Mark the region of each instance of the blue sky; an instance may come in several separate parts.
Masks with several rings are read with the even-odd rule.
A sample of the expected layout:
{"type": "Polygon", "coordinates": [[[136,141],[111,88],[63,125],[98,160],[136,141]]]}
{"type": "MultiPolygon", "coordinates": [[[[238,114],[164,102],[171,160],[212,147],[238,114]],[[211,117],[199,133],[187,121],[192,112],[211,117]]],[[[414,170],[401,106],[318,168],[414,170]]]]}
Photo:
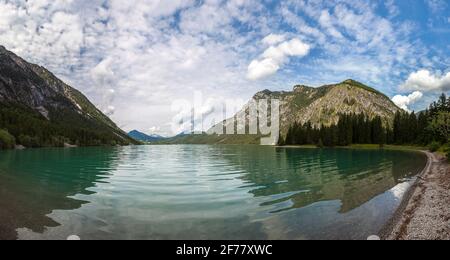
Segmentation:
{"type": "Polygon", "coordinates": [[[29,60],[44,66],[84,93],[125,130],[137,129],[150,133],[171,135],[174,116],[184,116],[171,109],[174,100],[193,97],[195,92],[200,92],[205,100],[204,113],[211,113],[214,100],[233,100],[241,106],[259,90],[290,90],[296,84],[318,86],[352,78],[372,86],[392,97],[399,106],[411,110],[421,110],[440,94],[450,91],[450,2],[443,0],[377,0],[367,1],[345,0],[287,0],[283,1],[231,0],[128,0],[33,0],[0,0],[0,44],[29,60]]]}

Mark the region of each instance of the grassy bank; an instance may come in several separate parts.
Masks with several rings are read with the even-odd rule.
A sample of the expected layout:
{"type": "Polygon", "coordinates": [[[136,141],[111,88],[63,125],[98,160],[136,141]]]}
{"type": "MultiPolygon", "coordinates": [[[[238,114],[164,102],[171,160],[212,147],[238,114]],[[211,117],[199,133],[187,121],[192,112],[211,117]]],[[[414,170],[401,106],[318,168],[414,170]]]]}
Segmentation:
{"type": "MultiPolygon", "coordinates": [[[[431,151],[430,147],[421,146],[407,145],[384,145],[382,146],[374,144],[355,144],[348,146],[337,146],[332,148],[347,149],[373,149],[373,150],[377,149],[392,150],[415,151],[431,151]]],[[[440,146],[441,147],[434,152],[440,156],[445,157],[450,161],[450,147],[449,143],[444,145],[440,146]]],[[[319,149],[319,147],[314,145],[291,145],[287,146],[277,146],[280,147],[291,148],[314,149],[319,149]]]]}
{"type": "Polygon", "coordinates": [[[446,156],[449,162],[450,162],[450,143],[448,143],[440,147],[437,152],[439,155],[446,156]]]}
{"type": "Polygon", "coordinates": [[[421,146],[403,145],[385,145],[381,147],[379,146],[381,145],[366,144],[363,144],[359,145],[352,145],[348,148],[361,149],[376,149],[395,150],[406,150],[419,151],[428,150],[428,148],[426,147],[421,146]]]}
{"type": "MultiPolygon", "coordinates": [[[[408,150],[415,151],[428,150],[428,148],[426,147],[420,146],[416,146],[394,145],[385,145],[381,147],[380,145],[372,144],[356,144],[348,146],[344,146],[328,147],[330,148],[351,149],[375,149],[396,150],[408,150]]],[[[319,149],[319,147],[314,145],[290,145],[288,146],[280,146],[278,147],[291,148],[296,148],[315,149],[319,149]]]]}

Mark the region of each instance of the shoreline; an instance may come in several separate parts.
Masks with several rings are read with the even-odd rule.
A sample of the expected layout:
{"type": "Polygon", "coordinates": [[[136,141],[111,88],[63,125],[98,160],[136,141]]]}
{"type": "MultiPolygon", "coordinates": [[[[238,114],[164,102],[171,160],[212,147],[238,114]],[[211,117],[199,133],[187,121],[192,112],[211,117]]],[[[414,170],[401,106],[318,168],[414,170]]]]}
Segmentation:
{"type": "MultiPolygon", "coordinates": [[[[415,146],[387,145],[380,147],[376,145],[354,145],[346,147],[334,147],[342,149],[373,149],[407,151],[424,153],[427,157],[427,163],[425,167],[418,175],[401,199],[401,203],[395,211],[392,217],[389,219],[378,233],[378,236],[383,240],[450,240],[450,164],[445,156],[438,152],[432,153],[422,148],[415,146]]],[[[282,146],[286,148],[297,148],[312,149],[315,147],[307,146],[282,146]]]]}
{"type": "Polygon", "coordinates": [[[346,146],[324,147],[318,147],[315,145],[297,145],[275,146],[273,147],[280,148],[285,148],[308,149],[344,149],[367,150],[386,150],[407,151],[412,151],[419,152],[423,153],[426,148],[424,147],[419,146],[397,145],[385,145],[381,147],[379,146],[381,145],[369,144],[353,144],[355,145],[346,146]]]}
{"type": "Polygon", "coordinates": [[[418,175],[416,180],[403,197],[400,205],[392,217],[381,230],[379,234],[382,240],[450,240],[450,234],[450,198],[450,166],[445,157],[426,151],[421,151],[429,158],[426,166],[422,172],[418,175]]]}

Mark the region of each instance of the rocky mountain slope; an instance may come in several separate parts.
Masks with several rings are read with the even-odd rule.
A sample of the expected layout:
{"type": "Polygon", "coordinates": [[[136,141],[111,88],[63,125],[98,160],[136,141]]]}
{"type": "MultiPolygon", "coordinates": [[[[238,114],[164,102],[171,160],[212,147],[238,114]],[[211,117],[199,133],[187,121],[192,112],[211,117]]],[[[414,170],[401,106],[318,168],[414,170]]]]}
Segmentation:
{"type": "MultiPolygon", "coordinates": [[[[261,91],[252,98],[255,100],[268,99],[266,100],[276,99],[280,100],[280,132],[281,136],[286,135],[287,131],[295,122],[303,124],[310,121],[314,127],[328,126],[332,124],[336,124],[339,120],[339,116],[343,114],[366,114],[371,120],[377,116],[381,117],[385,126],[392,126],[395,113],[401,109],[394,104],[387,96],[374,89],[356,81],[350,79],[337,84],[327,85],[316,88],[302,85],[298,85],[294,87],[293,91],[279,91],[275,92],[268,90],[261,91]]],[[[191,143],[204,143],[212,140],[215,143],[255,143],[255,137],[261,136],[235,135],[226,136],[228,135],[217,136],[213,134],[216,129],[222,129],[228,122],[224,122],[212,127],[207,133],[211,135],[201,135],[194,137],[179,139],[185,144],[187,139],[191,143]]],[[[245,114],[247,123],[254,119],[249,118],[248,103],[238,114],[245,114]]]]}
{"type": "Polygon", "coordinates": [[[29,63],[0,45],[0,128],[5,129],[15,137],[17,143],[28,146],[53,146],[68,143],[80,145],[123,144],[137,143],[133,139],[128,137],[126,133],[117,127],[115,123],[94,106],[82,93],[69,86],[43,67],[29,63]]]}
{"type": "MultiPolygon", "coordinates": [[[[339,115],[346,114],[364,114],[372,119],[377,116],[382,117],[384,125],[392,125],[393,119],[396,112],[401,110],[387,96],[376,90],[363,84],[353,80],[347,80],[341,83],[331,85],[327,85],[316,88],[300,85],[295,86],[292,92],[274,92],[267,90],[257,93],[253,99],[255,100],[268,99],[266,100],[276,99],[280,100],[280,130],[282,134],[285,134],[288,128],[295,122],[303,124],[309,122],[314,126],[319,127],[322,125],[328,126],[332,124],[336,124],[339,120],[339,115]]],[[[248,104],[238,113],[244,113],[248,116],[248,104]]]]}

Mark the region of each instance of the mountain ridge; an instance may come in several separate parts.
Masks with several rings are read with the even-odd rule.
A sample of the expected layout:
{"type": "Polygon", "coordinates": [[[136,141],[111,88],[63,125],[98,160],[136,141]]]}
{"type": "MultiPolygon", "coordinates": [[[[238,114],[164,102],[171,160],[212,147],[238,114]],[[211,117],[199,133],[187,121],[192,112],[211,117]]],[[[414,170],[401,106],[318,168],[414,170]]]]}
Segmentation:
{"type": "MultiPolygon", "coordinates": [[[[341,114],[365,114],[369,119],[373,119],[378,116],[382,119],[383,125],[388,127],[392,126],[394,118],[396,112],[401,111],[401,109],[393,103],[391,99],[381,92],[360,82],[351,79],[347,79],[339,83],[325,85],[318,87],[312,87],[304,85],[295,85],[292,91],[271,91],[266,89],[256,93],[253,97],[254,100],[268,99],[266,100],[276,99],[280,100],[280,136],[284,137],[287,133],[288,129],[295,123],[301,124],[310,123],[315,127],[329,126],[338,123],[341,114]]],[[[219,135],[215,136],[216,129],[234,127],[237,131],[237,126],[227,125],[228,119],[218,124],[207,131],[209,135],[203,135],[180,138],[178,140],[183,143],[204,143],[210,141],[213,143],[228,143],[232,144],[241,143],[255,143],[255,136],[245,135],[219,135]]],[[[246,118],[247,123],[254,119],[249,118],[249,102],[235,116],[244,114],[246,118]]],[[[177,143],[176,137],[171,143],[177,143]]]]}
{"type": "MultiPolygon", "coordinates": [[[[359,114],[363,113],[372,118],[378,115],[384,119],[384,124],[391,125],[396,112],[402,110],[395,105],[389,97],[374,88],[365,85],[352,79],[348,79],[340,83],[325,85],[316,88],[303,85],[295,85],[292,91],[276,91],[264,90],[257,93],[253,97],[255,100],[266,99],[270,100],[275,98],[281,100],[281,107],[280,111],[281,119],[281,132],[285,133],[286,129],[295,122],[303,124],[309,122],[318,127],[322,125],[329,125],[337,123],[340,114],[347,114],[352,113],[359,114]]],[[[244,112],[248,105],[246,105],[240,113],[244,112]]],[[[245,111],[246,115],[249,112],[245,111]]]]}
{"type": "Polygon", "coordinates": [[[129,132],[128,135],[129,136],[136,140],[144,142],[157,142],[166,139],[166,138],[159,135],[149,135],[144,133],[137,130],[133,130],[129,132]]]}
{"type": "Polygon", "coordinates": [[[44,67],[30,63],[8,50],[4,46],[0,46],[0,127],[9,131],[15,138],[18,144],[35,147],[50,146],[60,146],[66,142],[83,146],[88,145],[123,144],[137,143],[115,124],[110,118],[105,115],[90,102],[88,98],[79,91],[65,83],[44,67]]]}

